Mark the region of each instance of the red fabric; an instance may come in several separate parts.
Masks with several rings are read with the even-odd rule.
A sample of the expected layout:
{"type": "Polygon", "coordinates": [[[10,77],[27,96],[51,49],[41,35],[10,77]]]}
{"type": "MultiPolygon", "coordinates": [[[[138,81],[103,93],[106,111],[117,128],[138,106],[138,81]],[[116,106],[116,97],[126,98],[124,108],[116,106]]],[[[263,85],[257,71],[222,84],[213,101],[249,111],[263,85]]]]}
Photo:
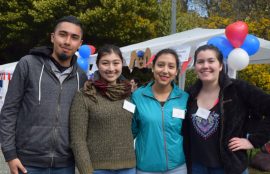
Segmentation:
{"type": "Polygon", "coordinates": [[[190,56],[188,60],[188,61],[183,62],[183,63],[181,67],[180,77],[184,72],[185,72],[188,66],[188,65],[190,62],[192,58],[190,56]]]}
{"type": "Polygon", "coordinates": [[[269,142],[264,145],[267,152],[270,154],[270,142],[269,142]]]}
{"type": "Polygon", "coordinates": [[[5,73],[0,73],[0,80],[5,80],[5,73]]]}
{"type": "Polygon", "coordinates": [[[105,94],[107,90],[108,86],[108,84],[100,80],[96,80],[95,82],[94,80],[94,85],[98,90],[99,88],[99,92],[103,94],[105,94]]]}
{"type": "Polygon", "coordinates": [[[218,97],[215,101],[214,105],[214,107],[217,103],[218,105],[219,99],[218,97]]]}

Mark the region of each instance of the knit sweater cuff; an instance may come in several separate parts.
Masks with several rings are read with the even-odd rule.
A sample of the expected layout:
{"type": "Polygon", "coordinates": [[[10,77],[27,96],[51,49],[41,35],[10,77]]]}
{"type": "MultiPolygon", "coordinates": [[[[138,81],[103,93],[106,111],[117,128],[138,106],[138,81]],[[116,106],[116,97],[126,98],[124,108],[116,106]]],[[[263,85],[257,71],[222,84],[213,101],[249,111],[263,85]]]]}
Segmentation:
{"type": "Polygon", "coordinates": [[[93,169],[92,165],[82,166],[84,165],[78,165],[77,163],[77,166],[79,170],[80,174],[92,174],[94,170],[93,169]]]}
{"type": "Polygon", "coordinates": [[[85,162],[81,161],[78,163],[76,163],[78,169],[80,173],[81,174],[92,174],[93,172],[93,168],[91,164],[86,164],[85,162]]]}

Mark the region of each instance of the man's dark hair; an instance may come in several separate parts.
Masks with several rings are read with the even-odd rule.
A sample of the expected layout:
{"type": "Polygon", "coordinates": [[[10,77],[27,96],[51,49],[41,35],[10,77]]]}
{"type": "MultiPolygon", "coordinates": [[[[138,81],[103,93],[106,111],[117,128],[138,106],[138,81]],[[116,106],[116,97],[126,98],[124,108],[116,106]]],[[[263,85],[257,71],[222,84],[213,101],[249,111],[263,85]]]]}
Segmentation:
{"type": "Polygon", "coordinates": [[[77,17],[71,15],[69,16],[65,16],[57,20],[55,24],[54,31],[55,31],[59,24],[63,22],[68,22],[76,25],[80,27],[81,28],[81,32],[83,35],[83,28],[82,24],[77,18],[77,17]]]}

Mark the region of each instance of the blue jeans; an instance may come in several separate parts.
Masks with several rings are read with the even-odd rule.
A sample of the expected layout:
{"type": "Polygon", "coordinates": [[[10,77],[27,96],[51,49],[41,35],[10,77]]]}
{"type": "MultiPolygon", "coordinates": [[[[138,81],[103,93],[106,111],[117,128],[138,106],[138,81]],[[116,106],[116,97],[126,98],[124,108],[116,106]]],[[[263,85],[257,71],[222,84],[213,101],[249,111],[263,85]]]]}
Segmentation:
{"type": "Polygon", "coordinates": [[[187,174],[187,169],[186,164],[184,164],[182,165],[177,167],[177,168],[163,172],[147,172],[141,171],[137,169],[137,174],[187,174]]]}
{"type": "MultiPolygon", "coordinates": [[[[199,163],[192,163],[192,174],[225,174],[225,172],[223,168],[221,167],[214,168],[210,167],[207,167],[199,163]]],[[[247,169],[241,174],[248,174],[248,170],[247,169]]]]}
{"type": "Polygon", "coordinates": [[[110,169],[106,170],[94,170],[93,174],[136,174],[136,169],[134,168],[126,168],[128,169],[123,169],[109,170],[110,169]]]}
{"type": "MultiPolygon", "coordinates": [[[[38,167],[24,166],[26,168],[27,172],[27,174],[75,174],[75,167],[74,165],[69,167],[55,168],[42,168],[38,167]]],[[[19,174],[23,174],[20,170],[19,174]]]]}

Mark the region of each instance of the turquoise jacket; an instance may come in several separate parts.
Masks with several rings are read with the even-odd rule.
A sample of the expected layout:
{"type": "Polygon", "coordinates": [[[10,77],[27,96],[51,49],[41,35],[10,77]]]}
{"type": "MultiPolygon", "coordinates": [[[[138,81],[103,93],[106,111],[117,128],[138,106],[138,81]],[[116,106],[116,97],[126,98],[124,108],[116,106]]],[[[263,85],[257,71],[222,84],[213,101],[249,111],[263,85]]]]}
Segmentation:
{"type": "Polygon", "coordinates": [[[132,101],[136,106],[132,124],[132,130],[133,134],[136,139],[136,144],[135,148],[136,152],[137,168],[142,171],[149,172],[164,172],[176,168],[185,163],[185,158],[183,150],[183,139],[181,132],[182,123],[183,119],[176,117],[175,111],[186,110],[186,105],[188,97],[188,94],[180,89],[173,83],[173,89],[168,99],[162,107],[159,101],[154,96],[152,89],[153,81],[146,86],[138,89],[132,94],[132,101]]]}

